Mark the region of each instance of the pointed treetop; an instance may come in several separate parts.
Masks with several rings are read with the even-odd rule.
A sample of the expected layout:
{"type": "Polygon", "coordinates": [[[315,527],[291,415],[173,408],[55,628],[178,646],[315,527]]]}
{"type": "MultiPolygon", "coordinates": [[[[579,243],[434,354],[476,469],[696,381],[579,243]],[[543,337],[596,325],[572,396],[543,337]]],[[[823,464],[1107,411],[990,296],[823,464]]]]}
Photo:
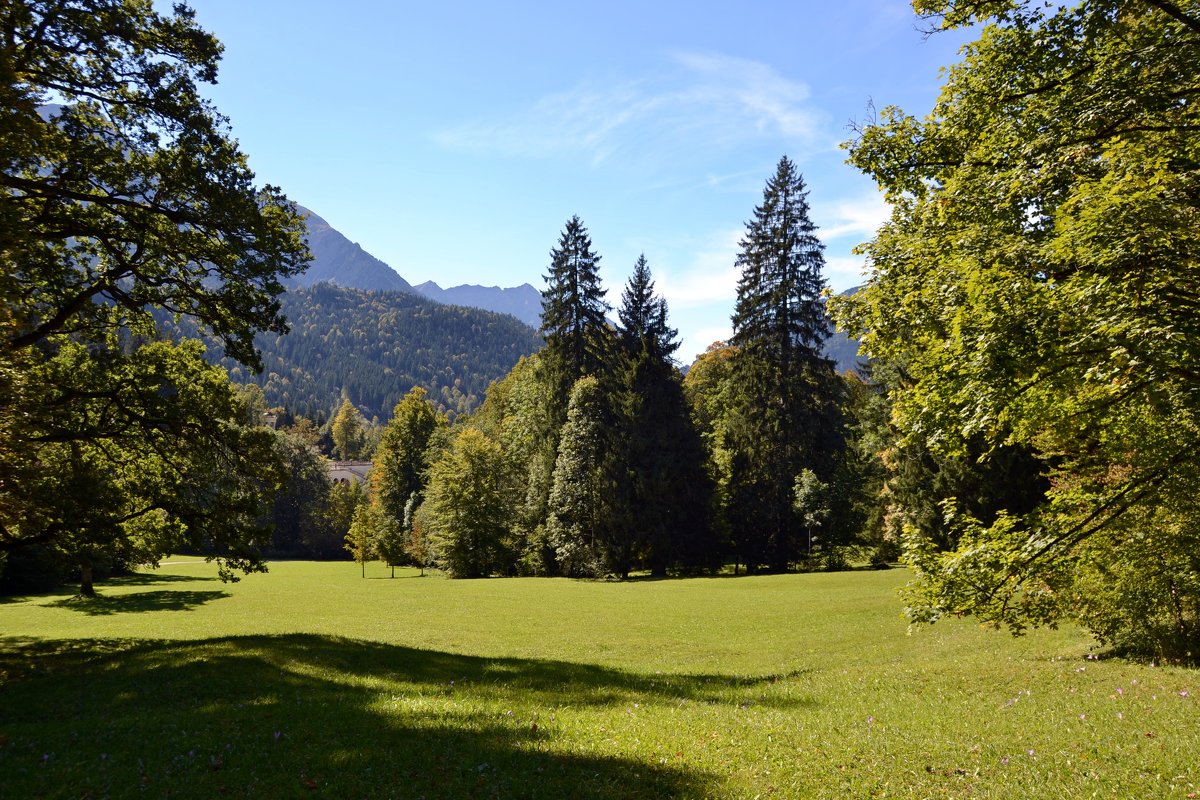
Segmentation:
{"type": "Polygon", "coordinates": [[[667,304],[664,298],[655,295],[655,286],[644,254],[641,254],[635,264],[634,270],[622,294],[622,305],[618,312],[624,343],[629,350],[634,352],[643,350],[656,357],[668,359],[681,345],[675,338],[679,332],[667,326],[667,304]]]}
{"type": "Polygon", "coordinates": [[[786,360],[791,360],[783,351],[797,351],[805,361],[819,360],[822,343],[831,334],[821,295],[823,288],[824,246],[816,236],[816,227],[809,217],[808,193],[803,177],[785,154],[779,161],[775,174],[767,180],[761,205],[755,207],[753,219],[746,223],[746,230],[736,264],[741,269],[736,307],[732,320],[734,329],[732,343],[740,347],[755,347],[777,352],[786,360]]]}
{"type": "Polygon", "coordinates": [[[612,309],[604,299],[606,293],[601,284],[598,272],[599,255],[594,252],[588,233],[578,216],[573,216],[567,223],[556,248],[550,251],[551,261],[549,272],[545,277],[547,287],[542,291],[543,305],[540,331],[546,339],[548,351],[566,367],[567,386],[583,375],[596,373],[603,366],[608,325],[606,315],[612,309]]]}

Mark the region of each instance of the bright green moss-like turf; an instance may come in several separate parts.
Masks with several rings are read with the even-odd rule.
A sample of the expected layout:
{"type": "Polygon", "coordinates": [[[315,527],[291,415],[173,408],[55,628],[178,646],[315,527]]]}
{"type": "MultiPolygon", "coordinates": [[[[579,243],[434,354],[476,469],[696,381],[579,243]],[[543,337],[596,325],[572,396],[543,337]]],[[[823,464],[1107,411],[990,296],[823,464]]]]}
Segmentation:
{"type": "Polygon", "coordinates": [[[222,584],[210,564],[181,558],[150,572],[101,585],[101,598],[85,601],[64,593],[0,601],[0,798],[87,797],[705,798],[804,797],[992,798],[1195,797],[1200,790],[1200,682],[1195,671],[1102,658],[1078,630],[1041,631],[1019,639],[957,619],[910,632],[895,590],[908,579],[904,570],[612,583],[541,579],[458,581],[369,565],[365,581],[354,563],[281,562],[236,584],[222,584]]]}

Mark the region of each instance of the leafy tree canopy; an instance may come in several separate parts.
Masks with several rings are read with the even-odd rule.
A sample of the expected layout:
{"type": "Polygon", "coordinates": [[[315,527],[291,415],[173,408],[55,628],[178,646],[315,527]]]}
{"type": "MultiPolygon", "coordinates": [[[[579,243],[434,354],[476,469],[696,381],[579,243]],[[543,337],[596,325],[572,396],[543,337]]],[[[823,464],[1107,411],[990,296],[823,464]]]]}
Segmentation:
{"type": "Polygon", "coordinates": [[[221,44],[195,24],[193,11],[179,3],[170,15],[159,15],[148,0],[45,0],[5,4],[0,20],[5,45],[0,50],[0,92],[6,100],[0,115],[0,183],[5,189],[0,207],[0,248],[6,267],[0,286],[9,314],[3,343],[10,352],[32,347],[59,333],[72,333],[94,341],[109,341],[122,327],[151,332],[150,306],[197,318],[241,362],[257,364],[252,338],[258,330],[285,331],[278,304],[282,278],[303,271],[309,255],[300,238],[304,227],[293,205],[274,187],[259,188],[224,119],[199,93],[197,83],[215,82],[221,44]]]}
{"type": "Polygon", "coordinates": [[[332,423],[331,434],[334,446],[333,451],[335,457],[344,460],[354,460],[364,457],[367,440],[362,415],[349,399],[345,397],[332,423]]]}
{"type": "Polygon", "coordinates": [[[438,563],[454,577],[485,577],[503,569],[507,559],[503,551],[509,539],[507,496],[504,485],[505,475],[503,455],[500,446],[476,428],[464,428],[452,445],[432,467],[424,510],[432,550],[438,563]]]}
{"type": "Polygon", "coordinates": [[[102,536],[111,555],[143,540],[156,542],[136,555],[147,559],[184,535],[202,538],[233,567],[256,568],[259,537],[253,526],[236,527],[270,498],[277,471],[255,435],[236,428],[223,372],[206,367],[192,346],[143,345],[156,334],[152,310],[190,317],[234,358],[256,367],[255,333],[286,330],[277,298],[284,277],[301,272],[309,256],[301,237],[304,226],[293,205],[274,187],[258,187],[224,120],[199,93],[198,84],[215,82],[220,44],[195,24],[192,9],[178,3],[168,15],[156,12],[149,0],[29,0],[0,8],[0,313],[0,551],[38,542],[54,542],[85,568],[102,536]],[[86,504],[72,498],[79,487],[90,487],[86,504]]]}
{"type": "Polygon", "coordinates": [[[428,467],[426,454],[435,431],[448,423],[445,416],[438,413],[421,387],[414,387],[396,406],[391,420],[385,428],[375,454],[371,478],[373,496],[385,512],[397,521],[403,522],[405,506],[414,495],[419,495],[425,487],[428,467]]]}
{"type": "Polygon", "coordinates": [[[974,447],[982,460],[1006,446],[1023,448],[1039,457],[1050,487],[1032,511],[1012,509],[986,521],[962,513],[952,518],[956,547],[942,554],[924,537],[911,537],[908,553],[921,578],[910,599],[917,620],[966,611],[1015,628],[1078,615],[1107,641],[1180,655],[1197,650],[1199,597],[1194,537],[1200,476],[1200,408],[1195,353],[1200,351],[1200,120],[1194,100],[1200,80],[1200,8],[1193,2],[1090,0],[1065,8],[1032,3],[927,1],[915,4],[945,27],[987,23],[949,74],[939,101],[923,121],[888,107],[850,145],[851,161],[877,180],[894,206],[893,216],[866,248],[873,274],[865,291],[837,303],[842,324],[863,335],[868,354],[902,367],[893,391],[895,421],[906,440],[936,453],[961,456],[974,447]],[[1095,592],[1109,573],[1122,575],[1139,593],[1095,592]]]}

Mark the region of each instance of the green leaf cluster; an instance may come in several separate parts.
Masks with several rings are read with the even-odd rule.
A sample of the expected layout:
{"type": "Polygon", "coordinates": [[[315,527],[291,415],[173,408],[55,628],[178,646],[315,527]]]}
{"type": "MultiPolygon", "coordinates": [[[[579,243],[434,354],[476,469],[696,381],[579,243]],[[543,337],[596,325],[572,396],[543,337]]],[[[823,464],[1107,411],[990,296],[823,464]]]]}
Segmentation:
{"type": "Polygon", "coordinates": [[[200,344],[157,342],[154,313],[187,318],[235,359],[256,368],[255,334],[287,330],[278,299],[285,279],[304,270],[308,254],[297,209],[276,188],[258,186],[224,119],[202,95],[199,85],[215,81],[220,45],[182,4],[161,15],[148,0],[31,0],[0,7],[0,280],[0,553],[37,545],[80,571],[86,593],[95,567],[154,561],[174,548],[189,546],[221,559],[222,569],[258,569],[267,531],[258,523],[283,474],[271,431],[251,428],[223,369],[207,365],[200,344]]]}
{"type": "Polygon", "coordinates": [[[1200,432],[1195,355],[1200,349],[1200,122],[1194,101],[1200,82],[1200,8],[1194,3],[1087,1],[1071,7],[944,1],[918,4],[948,28],[980,21],[980,36],[948,72],[941,98],[923,121],[888,107],[850,145],[851,162],[879,181],[895,213],[866,247],[873,279],[861,294],[835,303],[839,323],[862,335],[865,351],[897,370],[889,387],[901,450],[927,453],[936,461],[985,465],[1008,452],[1025,452],[1038,464],[1020,479],[1039,494],[1032,508],[1002,507],[988,520],[965,512],[955,495],[946,495],[951,550],[937,554],[911,525],[908,551],[921,576],[910,597],[916,619],[966,612],[1015,629],[1075,616],[1112,643],[1193,658],[1200,650],[1200,603],[1188,535],[1198,520],[1188,498],[1196,497],[1200,432]],[[1109,575],[1137,592],[1097,591],[1109,575]]]}

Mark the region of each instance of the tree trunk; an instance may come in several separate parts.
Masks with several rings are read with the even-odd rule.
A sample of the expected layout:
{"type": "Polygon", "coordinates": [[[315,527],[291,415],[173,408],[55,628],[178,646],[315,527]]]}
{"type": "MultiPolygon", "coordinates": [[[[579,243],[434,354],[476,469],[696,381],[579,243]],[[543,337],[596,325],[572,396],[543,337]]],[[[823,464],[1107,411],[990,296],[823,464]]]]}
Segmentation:
{"type": "Polygon", "coordinates": [[[81,567],[80,588],[79,593],[81,597],[86,597],[91,598],[96,596],[93,581],[93,569],[91,565],[81,567]]]}

